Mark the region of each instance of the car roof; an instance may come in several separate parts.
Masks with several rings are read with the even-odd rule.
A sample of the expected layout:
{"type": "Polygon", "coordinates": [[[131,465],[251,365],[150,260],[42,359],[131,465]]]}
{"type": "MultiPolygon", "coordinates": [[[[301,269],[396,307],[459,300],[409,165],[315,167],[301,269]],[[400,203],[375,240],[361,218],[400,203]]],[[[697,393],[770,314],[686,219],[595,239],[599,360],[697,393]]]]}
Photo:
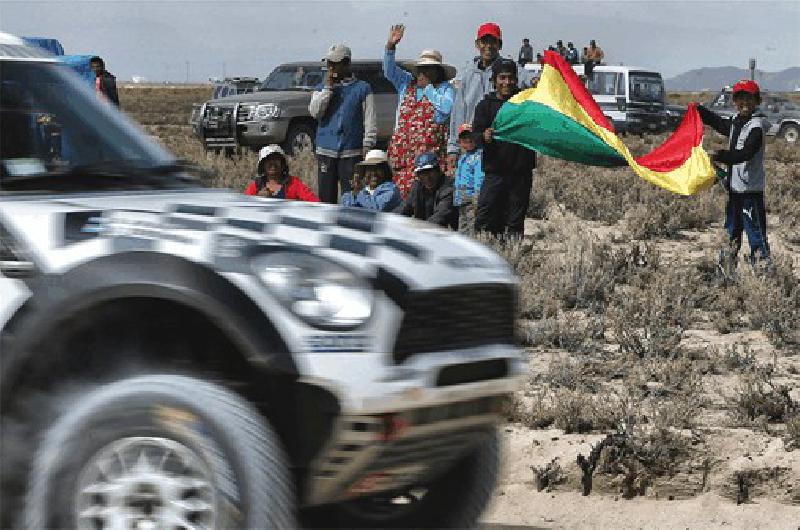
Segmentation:
{"type": "Polygon", "coordinates": [[[0,60],[6,60],[17,61],[22,60],[26,61],[49,62],[56,62],[55,57],[42,48],[26,46],[23,40],[9,33],[0,32],[0,60]]]}

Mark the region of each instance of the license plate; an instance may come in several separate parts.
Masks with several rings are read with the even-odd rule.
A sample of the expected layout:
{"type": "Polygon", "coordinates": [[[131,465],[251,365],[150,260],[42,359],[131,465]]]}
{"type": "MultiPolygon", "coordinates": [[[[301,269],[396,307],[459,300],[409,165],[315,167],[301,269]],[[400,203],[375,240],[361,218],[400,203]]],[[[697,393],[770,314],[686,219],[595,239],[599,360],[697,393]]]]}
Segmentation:
{"type": "Polygon", "coordinates": [[[209,121],[206,126],[209,129],[214,129],[218,128],[218,122],[214,121],[209,121]]]}

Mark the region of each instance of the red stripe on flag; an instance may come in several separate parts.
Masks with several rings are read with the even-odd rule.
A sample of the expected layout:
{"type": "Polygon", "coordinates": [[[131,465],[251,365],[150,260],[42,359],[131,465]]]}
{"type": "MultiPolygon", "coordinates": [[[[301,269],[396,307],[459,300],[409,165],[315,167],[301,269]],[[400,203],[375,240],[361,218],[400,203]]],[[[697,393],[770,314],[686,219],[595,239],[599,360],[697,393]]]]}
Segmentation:
{"type": "Polygon", "coordinates": [[[571,93],[575,99],[583,108],[595,123],[608,130],[614,132],[613,126],[603,113],[594,99],[576,73],[561,55],[553,51],[548,50],[544,52],[544,63],[556,69],[565,81],[571,93]]]}
{"type": "Polygon", "coordinates": [[[667,140],[653,151],[641,157],[636,159],[637,163],[656,172],[668,172],[682,166],[690,156],[693,147],[701,145],[704,130],[702,121],[694,103],[690,103],[687,108],[687,113],[679,126],[667,140]]]}

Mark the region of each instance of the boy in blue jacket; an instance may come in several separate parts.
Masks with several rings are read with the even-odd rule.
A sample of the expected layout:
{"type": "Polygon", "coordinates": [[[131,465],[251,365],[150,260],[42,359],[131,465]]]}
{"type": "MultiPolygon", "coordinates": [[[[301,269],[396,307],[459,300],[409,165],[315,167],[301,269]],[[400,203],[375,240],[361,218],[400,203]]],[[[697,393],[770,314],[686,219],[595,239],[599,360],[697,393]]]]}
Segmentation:
{"type": "Polygon", "coordinates": [[[482,166],[482,158],[483,150],[478,147],[472,132],[472,125],[465,123],[458,128],[458,139],[462,152],[457,164],[454,186],[454,205],[459,209],[459,224],[458,231],[465,234],[473,234],[474,230],[477,201],[484,176],[482,166]]]}
{"type": "Polygon", "coordinates": [[[344,192],[341,196],[339,204],[343,206],[364,208],[379,211],[393,211],[402,201],[400,191],[393,181],[386,153],[380,150],[372,150],[367,153],[364,161],[357,164],[351,183],[351,190],[344,192]]]}

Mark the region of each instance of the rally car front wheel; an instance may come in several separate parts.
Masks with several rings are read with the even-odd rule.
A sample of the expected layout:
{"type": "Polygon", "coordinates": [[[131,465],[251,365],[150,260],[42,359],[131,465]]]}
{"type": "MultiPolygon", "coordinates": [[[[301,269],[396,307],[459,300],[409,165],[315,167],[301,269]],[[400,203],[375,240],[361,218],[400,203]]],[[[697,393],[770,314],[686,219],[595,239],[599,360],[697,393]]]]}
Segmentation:
{"type": "Polygon", "coordinates": [[[237,395],[217,385],[186,377],[165,375],[137,377],[109,384],[79,398],[72,408],[48,429],[35,457],[25,508],[25,523],[28,528],[145,529],[294,528],[294,494],[285,456],[277,437],[256,411],[237,395]]]}

